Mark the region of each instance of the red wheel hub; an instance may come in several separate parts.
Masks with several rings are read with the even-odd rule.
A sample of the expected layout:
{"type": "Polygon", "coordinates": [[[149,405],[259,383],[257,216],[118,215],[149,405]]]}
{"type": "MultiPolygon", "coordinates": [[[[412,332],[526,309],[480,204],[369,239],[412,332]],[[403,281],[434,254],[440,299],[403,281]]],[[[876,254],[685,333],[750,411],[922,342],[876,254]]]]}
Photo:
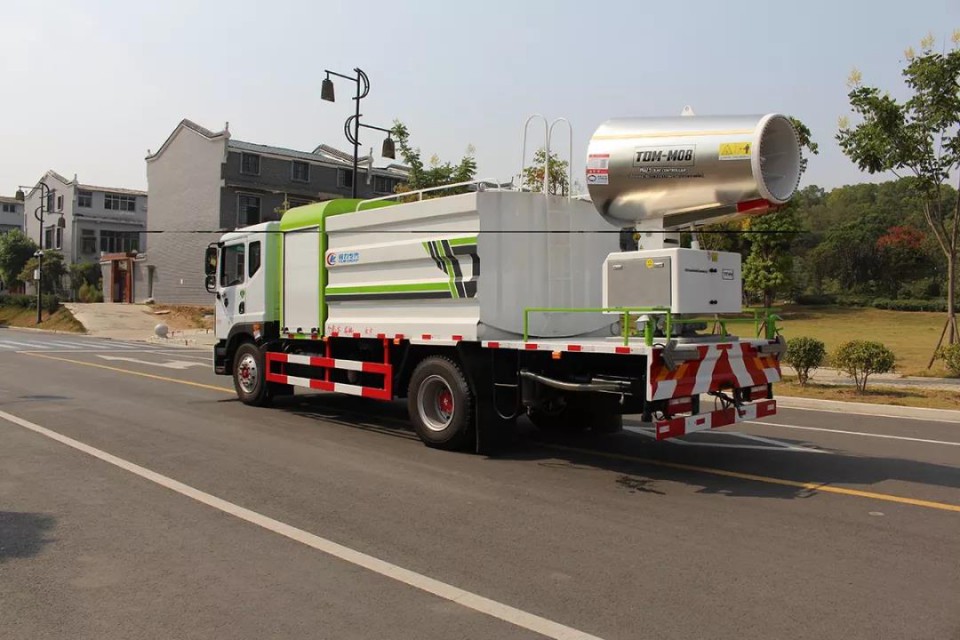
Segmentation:
{"type": "Polygon", "coordinates": [[[450,414],[453,412],[454,404],[452,393],[447,390],[443,390],[438,394],[437,401],[438,407],[444,414],[450,414]]]}

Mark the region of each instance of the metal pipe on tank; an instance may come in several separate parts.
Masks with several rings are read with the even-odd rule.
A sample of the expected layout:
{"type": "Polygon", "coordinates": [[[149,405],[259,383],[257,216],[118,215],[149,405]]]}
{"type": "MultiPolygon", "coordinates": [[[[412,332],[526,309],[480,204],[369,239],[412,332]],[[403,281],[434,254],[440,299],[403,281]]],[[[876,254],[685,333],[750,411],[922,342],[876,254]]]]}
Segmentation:
{"type": "Polygon", "coordinates": [[[518,178],[520,182],[517,189],[522,189],[523,175],[525,168],[525,162],[526,144],[529,125],[531,121],[537,118],[543,120],[545,140],[549,146],[548,137],[549,139],[549,126],[546,117],[538,113],[536,113],[529,116],[526,120],[523,127],[522,132],[521,159],[520,171],[518,178]]]}
{"type": "Polygon", "coordinates": [[[549,126],[547,133],[547,140],[546,155],[544,171],[544,193],[549,194],[549,172],[550,150],[550,143],[552,139],[553,127],[560,122],[566,123],[568,127],[569,137],[568,141],[569,145],[568,154],[568,198],[572,197],[572,163],[573,135],[572,124],[566,118],[558,117],[549,126]]]}

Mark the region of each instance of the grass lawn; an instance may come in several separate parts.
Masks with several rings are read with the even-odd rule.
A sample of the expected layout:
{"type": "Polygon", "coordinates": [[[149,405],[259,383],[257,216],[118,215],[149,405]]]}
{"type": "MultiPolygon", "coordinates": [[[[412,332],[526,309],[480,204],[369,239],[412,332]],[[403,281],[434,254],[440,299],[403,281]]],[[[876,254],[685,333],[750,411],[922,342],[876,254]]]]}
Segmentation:
{"type": "Polygon", "coordinates": [[[866,392],[860,395],[854,387],[842,387],[809,383],[806,387],[802,387],[794,380],[788,378],[774,386],[774,393],[778,396],[811,398],[829,400],[940,409],[960,410],[960,394],[946,390],[908,389],[868,385],[866,392]]]}
{"type": "Polygon", "coordinates": [[[41,325],[36,325],[36,309],[16,306],[0,306],[0,326],[25,327],[79,333],[85,332],[85,328],[73,316],[66,308],[61,307],[52,315],[44,311],[42,315],[42,321],[41,325]]]}
{"type": "Polygon", "coordinates": [[[933,369],[927,370],[927,364],[940,336],[945,320],[945,314],[937,313],[891,311],[866,308],[834,307],[812,307],[786,306],[778,314],[784,319],[780,324],[783,335],[788,339],[801,336],[813,337],[824,342],[829,353],[841,343],[856,339],[880,341],[893,351],[897,358],[897,373],[906,375],[939,376],[949,375],[941,362],[935,362],[933,369]]]}

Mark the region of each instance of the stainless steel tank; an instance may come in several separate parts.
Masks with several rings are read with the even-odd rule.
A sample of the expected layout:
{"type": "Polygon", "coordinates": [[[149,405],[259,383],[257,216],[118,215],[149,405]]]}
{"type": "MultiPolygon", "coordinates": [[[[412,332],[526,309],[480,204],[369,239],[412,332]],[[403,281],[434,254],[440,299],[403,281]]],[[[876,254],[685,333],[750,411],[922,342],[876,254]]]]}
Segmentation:
{"type": "Polygon", "coordinates": [[[586,168],[586,181],[591,198],[598,211],[610,222],[620,225],[663,219],[663,227],[698,224],[734,216],[741,211],[767,204],[779,205],[788,201],[796,190],[800,175],[800,143],[796,132],[788,117],[778,114],[748,116],[645,118],[612,119],[601,125],[590,139],[586,168]]]}

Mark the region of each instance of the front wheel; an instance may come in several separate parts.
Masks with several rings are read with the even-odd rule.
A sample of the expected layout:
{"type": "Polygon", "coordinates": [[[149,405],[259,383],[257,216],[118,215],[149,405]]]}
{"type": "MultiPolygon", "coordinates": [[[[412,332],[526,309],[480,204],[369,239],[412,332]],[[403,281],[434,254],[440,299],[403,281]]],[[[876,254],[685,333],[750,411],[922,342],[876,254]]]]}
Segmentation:
{"type": "Polygon", "coordinates": [[[417,366],[411,377],[408,395],[408,410],[410,418],[420,439],[429,446],[450,450],[462,449],[470,444],[474,431],[474,398],[463,371],[456,363],[442,356],[433,356],[425,359],[417,366]]]}
{"type": "Polygon", "coordinates": [[[264,353],[253,343],[243,343],[238,348],[233,359],[233,377],[235,389],[238,397],[244,404],[255,406],[266,406],[273,400],[270,386],[265,379],[266,371],[264,353]]]}

